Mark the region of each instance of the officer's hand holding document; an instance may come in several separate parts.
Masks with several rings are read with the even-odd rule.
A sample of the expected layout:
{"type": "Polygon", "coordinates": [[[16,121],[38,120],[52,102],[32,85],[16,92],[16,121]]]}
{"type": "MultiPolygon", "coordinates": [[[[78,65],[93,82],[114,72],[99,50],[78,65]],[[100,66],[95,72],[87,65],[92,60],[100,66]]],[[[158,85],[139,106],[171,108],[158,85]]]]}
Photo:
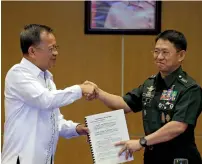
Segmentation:
{"type": "Polygon", "coordinates": [[[125,141],[129,140],[129,136],[125,117],[124,112],[122,109],[115,111],[97,114],[85,117],[86,124],[90,131],[89,138],[90,145],[93,158],[95,164],[115,164],[122,163],[133,160],[133,158],[132,153],[127,152],[127,151],[119,155],[119,153],[123,148],[123,146],[115,146],[115,144],[120,142],[121,141],[125,141]],[[130,155],[126,155],[126,154],[126,153],[130,155]],[[127,160],[126,156],[128,156],[127,160]]]}

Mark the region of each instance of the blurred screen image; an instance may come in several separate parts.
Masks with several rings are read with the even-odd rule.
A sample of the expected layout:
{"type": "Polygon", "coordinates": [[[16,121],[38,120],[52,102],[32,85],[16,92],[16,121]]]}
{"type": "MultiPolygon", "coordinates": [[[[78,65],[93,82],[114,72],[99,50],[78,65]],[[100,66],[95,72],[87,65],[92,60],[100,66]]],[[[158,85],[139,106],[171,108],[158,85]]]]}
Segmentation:
{"type": "Polygon", "coordinates": [[[156,1],[152,0],[153,1],[91,1],[91,28],[94,29],[154,29],[155,27],[155,15],[156,1]]]}

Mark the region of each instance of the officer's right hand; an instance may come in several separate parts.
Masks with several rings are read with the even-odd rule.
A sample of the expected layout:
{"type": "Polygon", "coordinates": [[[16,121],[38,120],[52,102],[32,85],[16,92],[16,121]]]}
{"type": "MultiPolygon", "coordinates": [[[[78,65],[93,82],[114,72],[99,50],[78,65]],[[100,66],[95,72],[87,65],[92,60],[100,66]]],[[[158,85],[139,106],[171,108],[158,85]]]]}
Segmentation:
{"type": "Polygon", "coordinates": [[[99,90],[100,90],[96,84],[92,82],[88,81],[86,81],[82,84],[91,85],[94,87],[94,94],[89,94],[91,95],[87,94],[83,95],[86,97],[86,100],[90,100],[88,101],[98,98],[99,94],[99,90]]]}

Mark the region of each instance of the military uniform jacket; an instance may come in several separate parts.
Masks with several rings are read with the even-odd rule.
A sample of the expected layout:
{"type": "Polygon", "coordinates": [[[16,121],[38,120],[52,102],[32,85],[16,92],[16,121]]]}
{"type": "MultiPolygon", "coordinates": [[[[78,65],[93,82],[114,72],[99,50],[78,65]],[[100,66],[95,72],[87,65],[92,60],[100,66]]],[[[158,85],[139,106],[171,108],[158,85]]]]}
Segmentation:
{"type": "Polygon", "coordinates": [[[183,148],[188,151],[191,147],[195,149],[196,153],[199,154],[196,148],[194,136],[194,129],[196,125],[197,119],[201,112],[202,108],[202,91],[199,85],[190,77],[180,67],[169,75],[162,79],[160,73],[152,76],[145,81],[144,84],[133,90],[127,93],[123,98],[130,108],[135,112],[142,111],[142,115],[145,134],[148,135],[158,130],[167,123],[171,121],[177,121],[187,123],[188,127],[185,132],[167,143],[162,143],[170,146],[165,148],[171,150],[175,157],[180,153],[185,153],[181,151],[183,148]]]}

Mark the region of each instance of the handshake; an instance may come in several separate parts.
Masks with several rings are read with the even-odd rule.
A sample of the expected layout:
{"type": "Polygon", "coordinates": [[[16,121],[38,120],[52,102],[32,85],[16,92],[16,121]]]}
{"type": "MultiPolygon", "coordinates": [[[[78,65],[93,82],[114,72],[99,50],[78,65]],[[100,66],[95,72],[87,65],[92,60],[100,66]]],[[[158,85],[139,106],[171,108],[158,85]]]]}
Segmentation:
{"type": "Polygon", "coordinates": [[[85,81],[83,84],[79,85],[82,91],[82,95],[85,96],[86,100],[90,100],[88,101],[95,99],[97,99],[99,96],[99,92],[100,90],[97,85],[92,82],[88,81],[85,81]]]}

